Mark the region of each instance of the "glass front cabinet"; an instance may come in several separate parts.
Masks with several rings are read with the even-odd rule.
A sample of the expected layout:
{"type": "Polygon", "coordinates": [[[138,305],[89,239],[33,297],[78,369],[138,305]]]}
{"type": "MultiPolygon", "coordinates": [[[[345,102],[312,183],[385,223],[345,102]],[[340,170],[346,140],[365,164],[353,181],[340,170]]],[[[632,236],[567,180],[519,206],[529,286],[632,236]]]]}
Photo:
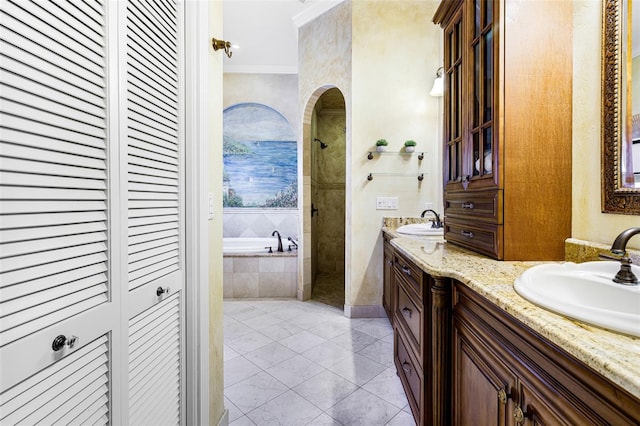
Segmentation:
{"type": "Polygon", "coordinates": [[[445,220],[445,239],[497,259],[511,260],[542,259],[559,259],[564,257],[564,241],[570,234],[571,174],[571,73],[572,45],[570,28],[565,28],[572,18],[571,2],[537,2],[514,0],[443,0],[434,17],[434,22],[442,27],[444,40],[444,95],[443,168],[445,220]],[[559,208],[560,220],[554,224],[536,210],[543,205],[559,208]]]}

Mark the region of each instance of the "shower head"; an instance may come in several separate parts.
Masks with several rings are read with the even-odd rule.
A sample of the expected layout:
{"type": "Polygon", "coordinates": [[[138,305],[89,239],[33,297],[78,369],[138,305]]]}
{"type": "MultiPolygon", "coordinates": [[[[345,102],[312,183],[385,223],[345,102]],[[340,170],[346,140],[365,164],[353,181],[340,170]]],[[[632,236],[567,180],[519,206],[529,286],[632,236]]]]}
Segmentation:
{"type": "Polygon", "coordinates": [[[323,150],[327,148],[328,146],[327,144],[323,143],[320,139],[316,138],[314,138],[314,141],[316,141],[320,143],[321,150],[322,148],[323,150]]]}

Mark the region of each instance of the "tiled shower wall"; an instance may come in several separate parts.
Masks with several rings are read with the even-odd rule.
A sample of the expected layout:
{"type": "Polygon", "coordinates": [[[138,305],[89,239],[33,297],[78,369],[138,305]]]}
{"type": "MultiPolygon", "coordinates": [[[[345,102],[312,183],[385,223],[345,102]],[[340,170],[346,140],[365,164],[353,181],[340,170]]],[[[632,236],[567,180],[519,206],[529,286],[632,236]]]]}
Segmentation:
{"type": "Polygon", "coordinates": [[[316,231],[315,236],[317,244],[316,250],[318,255],[315,273],[344,273],[345,263],[345,204],[346,160],[346,140],[345,133],[346,121],[345,110],[326,113],[321,111],[317,116],[317,133],[319,138],[330,146],[321,151],[315,143],[316,187],[313,196],[318,213],[315,217],[316,225],[316,231]]]}
{"type": "Polygon", "coordinates": [[[225,208],[223,214],[223,237],[264,237],[271,236],[274,230],[278,230],[285,241],[288,237],[298,238],[298,213],[297,209],[268,209],[246,208],[225,208]]]}

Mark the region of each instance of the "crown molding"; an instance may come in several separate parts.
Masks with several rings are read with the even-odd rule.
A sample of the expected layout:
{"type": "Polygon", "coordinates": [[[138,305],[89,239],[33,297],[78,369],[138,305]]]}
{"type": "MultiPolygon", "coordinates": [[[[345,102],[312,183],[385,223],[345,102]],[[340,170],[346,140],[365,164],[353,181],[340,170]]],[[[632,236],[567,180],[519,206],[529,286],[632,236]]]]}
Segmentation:
{"type": "Polygon", "coordinates": [[[307,8],[302,12],[292,17],[292,20],[297,29],[306,24],[324,13],[337,5],[343,2],[345,0],[323,0],[314,2],[311,6],[307,8]]]}
{"type": "Polygon", "coordinates": [[[261,74],[298,74],[298,66],[270,65],[234,65],[230,63],[224,63],[224,73],[238,73],[261,74]]]}

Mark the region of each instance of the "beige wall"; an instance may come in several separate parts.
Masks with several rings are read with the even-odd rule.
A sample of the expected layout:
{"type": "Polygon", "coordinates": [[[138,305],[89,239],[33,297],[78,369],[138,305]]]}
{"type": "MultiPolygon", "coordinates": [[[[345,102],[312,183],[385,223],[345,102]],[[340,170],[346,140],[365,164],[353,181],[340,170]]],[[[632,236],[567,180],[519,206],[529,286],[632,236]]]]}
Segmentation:
{"type": "Polygon", "coordinates": [[[357,316],[381,313],[382,277],[380,230],[383,216],[416,215],[423,210],[426,202],[432,202],[435,209],[442,211],[440,128],[439,99],[428,96],[437,69],[442,63],[440,28],[430,23],[439,1],[414,1],[400,0],[386,1],[352,0],[344,3],[299,30],[300,90],[301,109],[308,108],[309,100],[318,89],[326,85],[336,85],[345,95],[347,116],[346,239],[346,296],[347,314],[357,316]],[[389,151],[400,151],[404,140],[413,139],[418,142],[417,150],[426,152],[425,159],[419,163],[417,156],[385,155],[367,161],[367,155],[379,137],[390,141],[389,151]],[[376,196],[398,196],[399,209],[394,211],[375,210],[376,196]],[[413,176],[375,176],[373,181],[366,181],[368,173],[399,173],[413,176]],[[425,173],[425,180],[419,185],[417,173],[425,173]]]}
{"type": "MultiPolygon", "coordinates": [[[[601,213],[601,181],[600,176],[601,146],[600,142],[601,68],[600,48],[601,44],[601,31],[593,31],[601,28],[602,5],[600,1],[584,0],[574,2],[574,79],[573,128],[573,155],[572,178],[573,182],[572,211],[572,237],[595,242],[610,244],[621,230],[634,226],[640,226],[640,218],[636,216],[608,214],[601,213]]],[[[630,240],[629,247],[640,248],[640,238],[636,237],[630,240]]],[[[551,219],[554,212],[549,212],[551,219]]]]}
{"type": "MultiPolygon", "coordinates": [[[[210,332],[209,351],[210,355],[209,364],[209,401],[210,405],[209,420],[211,425],[217,425],[224,413],[223,372],[223,313],[222,308],[223,294],[222,227],[222,174],[222,83],[223,55],[210,49],[209,69],[211,81],[209,97],[212,105],[211,110],[210,135],[210,191],[214,196],[215,214],[213,219],[209,223],[209,286],[210,332]]],[[[211,36],[222,37],[222,1],[210,1],[209,27],[211,36]]]]}
{"type": "Polygon", "coordinates": [[[351,241],[351,301],[354,306],[379,305],[382,298],[382,248],[379,231],[383,216],[416,216],[423,210],[426,202],[432,202],[435,209],[442,212],[441,144],[438,131],[442,118],[438,115],[440,99],[428,96],[437,68],[441,65],[440,28],[430,23],[439,2],[433,1],[353,1],[353,67],[352,112],[351,177],[350,184],[352,220],[347,239],[351,241]],[[418,161],[417,156],[385,155],[367,161],[366,154],[380,138],[388,139],[390,151],[400,151],[405,140],[413,139],[418,143],[416,150],[426,152],[424,160],[418,161]],[[399,209],[395,211],[375,210],[376,196],[398,196],[399,209]],[[377,172],[386,173],[414,174],[407,177],[379,175],[367,182],[366,175],[377,172]],[[425,180],[419,184],[417,173],[425,173],[425,180]]]}
{"type": "MultiPolygon", "coordinates": [[[[299,168],[299,199],[301,232],[302,240],[300,261],[298,269],[302,285],[299,289],[298,298],[303,300],[311,297],[312,267],[312,222],[310,217],[312,185],[311,178],[311,168],[313,164],[311,157],[311,145],[317,133],[316,120],[312,120],[315,105],[322,93],[332,87],[337,87],[342,93],[345,99],[346,123],[346,145],[349,146],[351,135],[350,119],[351,97],[351,1],[347,0],[300,28],[298,36],[299,44],[299,109],[302,113],[299,130],[300,137],[298,162],[304,167],[299,168]]],[[[349,214],[347,210],[345,220],[349,223],[349,214]]],[[[348,253],[349,241],[345,245],[348,253]]],[[[347,163],[349,160],[349,153],[347,153],[347,163]]],[[[347,279],[346,288],[350,285],[347,279]]]]}

